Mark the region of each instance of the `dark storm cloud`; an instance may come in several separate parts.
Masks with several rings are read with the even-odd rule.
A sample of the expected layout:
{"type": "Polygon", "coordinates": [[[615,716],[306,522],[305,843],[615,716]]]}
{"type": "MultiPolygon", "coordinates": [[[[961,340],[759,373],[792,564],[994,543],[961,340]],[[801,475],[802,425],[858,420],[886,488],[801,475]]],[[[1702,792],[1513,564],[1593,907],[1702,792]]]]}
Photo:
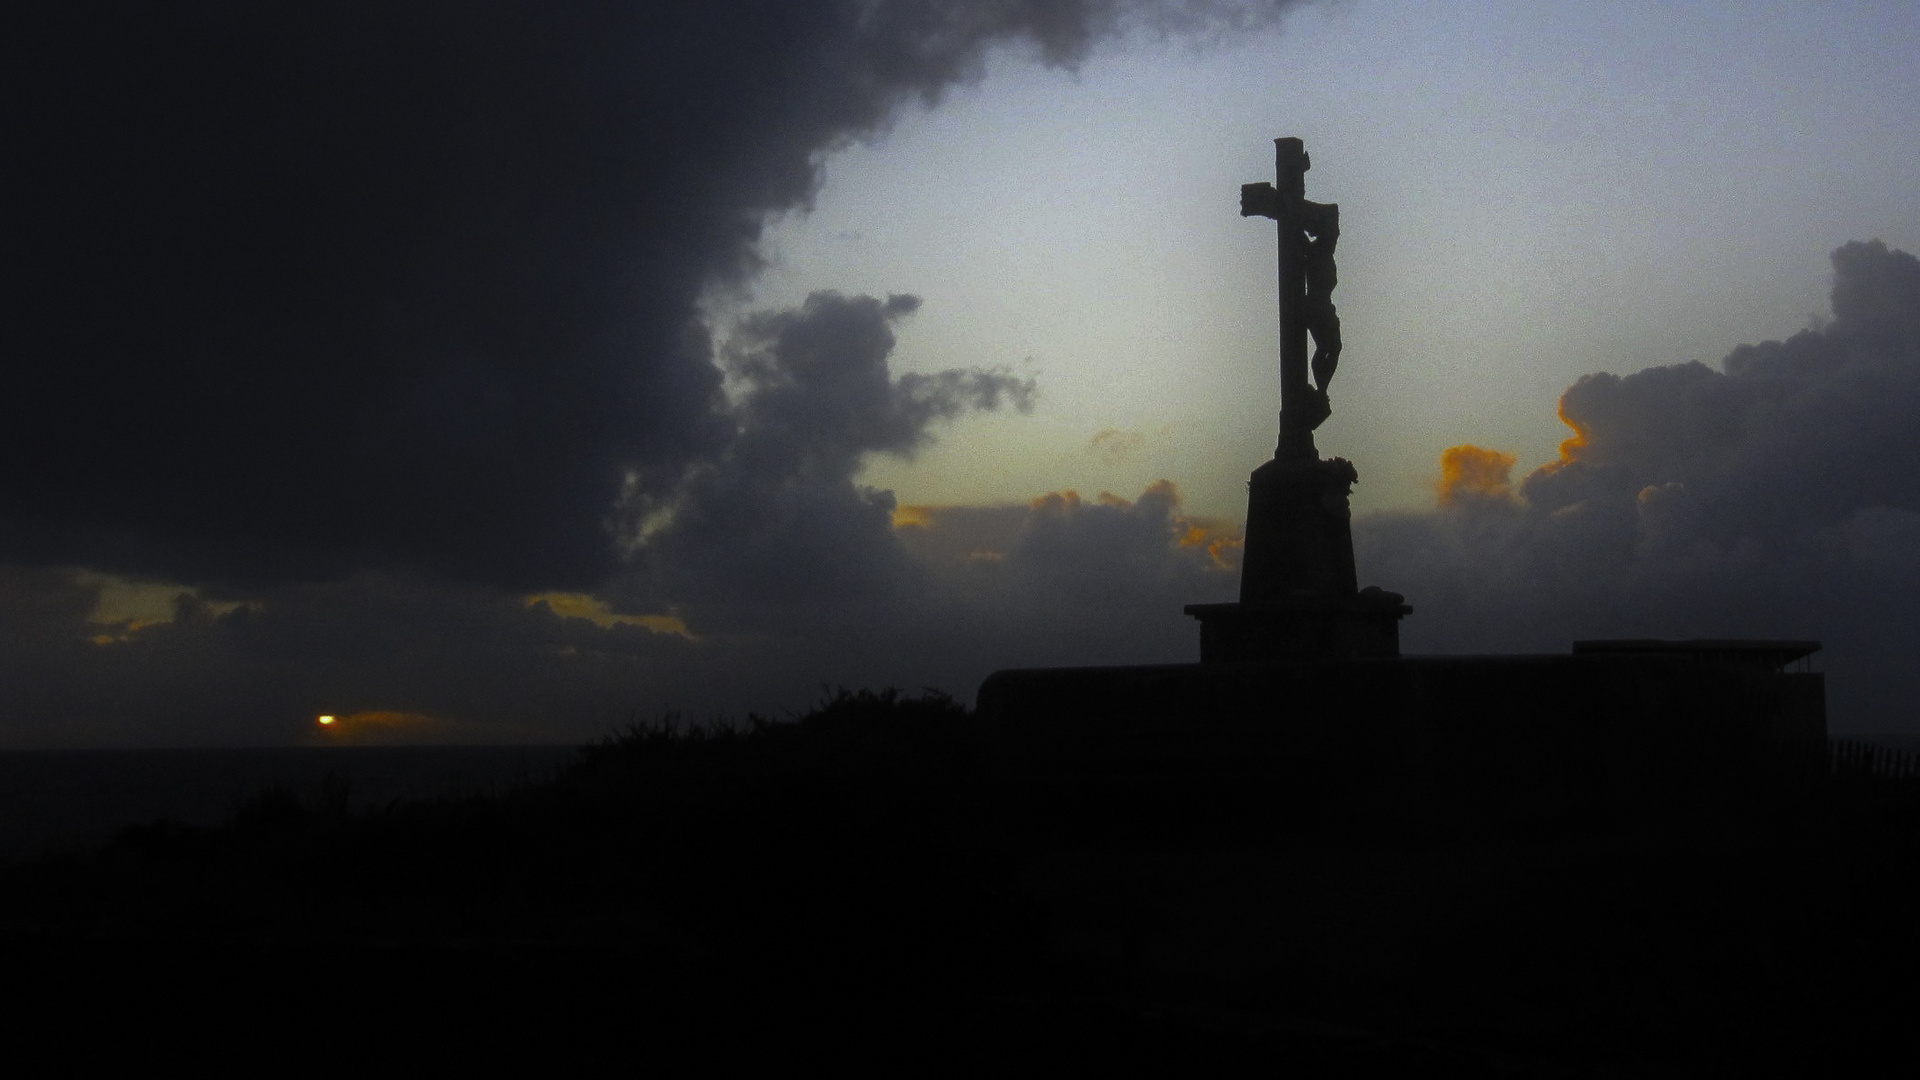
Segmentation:
{"type": "Polygon", "coordinates": [[[895,345],[893,325],[919,307],[918,298],[898,294],[883,300],[824,292],[811,295],[801,309],[753,315],[730,338],[725,362],[737,385],[726,413],[732,436],[711,460],[688,471],[682,484],[658,501],[636,492],[632,516],[638,568],[622,589],[683,601],[701,627],[763,620],[783,611],[812,623],[861,614],[902,587],[913,571],[893,530],[894,496],[856,484],[855,477],[869,454],[911,455],[933,437],[932,427],[971,410],[1029,409],[1035,384],[998,369],[892,375],[887,361],[895,345]]]}
{"type": "Polygon", "coordinates": [[[1565,449],[1566,462],[1530,476],[1522,490],[1530,502],[1552,510],[1605,492],[1635,494],[1650,484],[1679,483],[1699,505],[1703,524],[1720,540],[1838,522],[1865,505],[1920,509],[1920,441],[1914,437],[1911,408],[1920,402],[1920,312],[1920,260],[1877,243],[1851,243],[1834,252],[1833,319],[1789,339],[1739,347],[1726,357],[1721,372],[1699,363],[1653,368],[1629,376],[1595,375],[1581,379],[1562,399],[1562,415],[1577,433],[1565,449]]]}
{"type": "Polygon", "coordinates": [[[1699,362],[1585,377],[1564,393],[1559,410],[1574,431],[1558,461],[1532,473],[1511,493],[1497,453],[1456,447],[1479,468],[1478,497],[1448,499],[1433,513],[1378,515],[1356,521],[1357,555],[1363,574],[1408,595],[1418,612],[1404,627],[1409,649],[1437,651],[1562,650],[1575,638],[1729,636],[1824,639],[1836,722],[1851,729],[1909,727],[1920,688],[1910,657],[1920,649],[1920,558],[1920,437],[1920,259],[1877,242],[1850,242],[1834,252],[1833,318],[1787,339],[1735,348],[1717,370],[1699,362]]]}
{"type": "Polygon", "coordinates": [[[1035,388],[1032,380],[1015,378],[1003,370],[948,369],[934,374],[908,373],[891,379],[887,360],[895,342],[891,324],[919,309],[918,297],[892,294],[885,301],[823,292],[812,294],[800,310],[761,314],[747,319],[729,343],[728,368],[749,386],[735,412],[739,434],[730,450],[734,463],[751,472],[849,478],[869,452],[909,455],[930,441],[933,422],[952,420],[968,409],[996,410],[1003,401],[1022,411],[1029,409],[1035,388]]]}
{"type": "Polygon", "coordinates": [[[666,484],[728,443],[719,374],[696,305],[704,287],[751,272],[768,216],[808,203],[822,153],[883,127],[896,108],[978,74],[988,47],[1025,41],[1051,63],[1074,63],[1098,36],[1131,24],[1223,28],[1272,14],[1274,3],[738,1],[712,4],[405,3],[41,5],[10,20],[4,78],[12,197],[5,248],[10,313],[0,344],[8,374],[0,395],[0,559],[244,586],[335,576],[357,568],[407,568],[524,589],[588,584],[615,565],[605,515],[629,474],[666,484]]]}
{"type": "Polygon", "coordinates": [[[15,192],[4,251],[10,294],[0,424],[0,683],[9,689],[0,735],[10,746],[298,741],[320,711],[402,720],[423,739],[585,738],[662,707],[738,712],[804,706],[823,681],[934,683],[966,693],[1005,627],[904,552],[891,529],[892,497],[852,483],[864,455],[912,453],[941,423],[974,409],[1024,405],[1032,385],[991,370],[891,376],[884,360],[911,299],[817,298],[803,310],[752,319],[721,356],[698,309],[706,290],[751,277],[764,224],[812,199],[824,154],[884,129],[900,107],[980,75],[986,51],[1004,44],[1071,66],[1102,36],[1127,30],[1225,32],[1273,18],[1286,4],[1261,2],[810,0],[682,5],[507,3],[46,7],[14,19],[7,39],[8,142],[15,192]],[[117,588],[73,567],[200,586],[174,600],[172,621],[102,623],[117,588]],[[703,625],[698,640],[600,616],[580,597],[528,604],[526,591],[587,588],[618,574],[603,595],[637,612],[684,612],[703,625]]]}

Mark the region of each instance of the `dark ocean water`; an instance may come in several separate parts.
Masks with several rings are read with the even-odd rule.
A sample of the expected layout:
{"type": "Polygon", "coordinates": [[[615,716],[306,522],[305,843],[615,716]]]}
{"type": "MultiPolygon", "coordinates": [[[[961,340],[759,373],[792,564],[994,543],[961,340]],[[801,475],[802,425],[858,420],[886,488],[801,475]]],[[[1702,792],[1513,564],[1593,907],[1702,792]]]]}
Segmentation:
{"type": "Polygon", "coordinates": [[[385,805],[394,800],[499,790],[548,779],[578,755],[574,746],[342,747],[137,750],[45,750],[0,752],[0,860],[27,857],[43,851],[103,844],[122,828],[166,818],[183,824],[218,825],[246,798],[277,785],[312,798],[330,776],[345,779],[350,805],[356,809],[385,805]]]}

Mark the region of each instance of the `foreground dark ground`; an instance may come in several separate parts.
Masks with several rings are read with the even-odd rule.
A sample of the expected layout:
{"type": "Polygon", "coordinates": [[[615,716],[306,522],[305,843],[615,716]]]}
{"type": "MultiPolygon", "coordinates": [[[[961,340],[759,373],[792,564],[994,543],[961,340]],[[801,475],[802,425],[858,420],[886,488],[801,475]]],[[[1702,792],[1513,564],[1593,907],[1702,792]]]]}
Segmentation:
{"type": "Polygon", "coordinates": [[[413,803],[350,816],[344,786],[260,795],[218,831],[143,825],[101,851],[16,865],[0,876],[0,930],[8,983],[32,999],[3,1020],[12,1054],[50,1054],[69,1062],[211,1061],[276,1075],[525,1064],[548,1069],[694,1061],[1048,1072],[1099,1067],[1162,1073],[1269,1064],[1305,1075],[1706,1076],[1779,1073],[1906,1074],[1920,944],[1920,806],[1913,783],[1848,773],[1792,802],[1710,826],[1488,830],[1444,836],[1362,828],[1318,814],[1254,768],[1021,770],[981,759],[967,712],[945,699],[841,694],[799,722],[729,730],[642,728],[592,748],[559,780],[500,795],[413,803]]]}

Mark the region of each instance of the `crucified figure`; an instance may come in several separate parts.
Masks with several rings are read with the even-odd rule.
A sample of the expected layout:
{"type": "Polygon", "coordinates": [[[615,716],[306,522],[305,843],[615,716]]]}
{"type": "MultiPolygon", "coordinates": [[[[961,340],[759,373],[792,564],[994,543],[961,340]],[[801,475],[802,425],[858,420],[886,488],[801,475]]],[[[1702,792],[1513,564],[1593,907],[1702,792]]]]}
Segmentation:
{"type": "Polygon", "coordinates": [[[1319,204],[1301,200],[1300,224],[1307,237],[1303,262],[1305,293],[1302,313],[1304,325],[1315,343],[1310,366],[1317,398],[1312,411],[1322,417],[1331,413],[1327,398],[1328,385],[1336,369],[1341,348],[1340,320],[1331,295],[1337,284],[1335,250],[1339,235],[1339,209],[1337,204],[1319,204]]]}
{"type": "Polygon", "coordinates": [[[1340,322],[1331,296],[1337,283],[1335,254],[1339,233],[1338,204],[1311,202],[1305,198],[1304,174],[1312,165],[1299,138],[1276,139],[1276,182],[1241,185],[1241,216],[1263,216],[1277,221],[1279,257],[1281,436],[1277,457],[1318,460],[1311,434],[1331,413],[1327,392],[1342,349],[1340,322]]]}

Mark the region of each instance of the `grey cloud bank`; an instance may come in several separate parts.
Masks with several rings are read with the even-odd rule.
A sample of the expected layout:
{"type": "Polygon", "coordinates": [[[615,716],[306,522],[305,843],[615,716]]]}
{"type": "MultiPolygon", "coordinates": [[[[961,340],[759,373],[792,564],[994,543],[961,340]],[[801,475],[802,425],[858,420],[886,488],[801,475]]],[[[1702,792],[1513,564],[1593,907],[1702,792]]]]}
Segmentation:
{"type": "Polygon", "coordinates": [[[1575,431],[1558,462],[1532,473],[1512,492],[1456,499],[1433,513],[1376,515],[1356,523],[1357,554],[1365,573],[1409,595],[1419,612],[1404,625],[1409,651],[1563,650],[1575,638],[1733,636],[1823,639],[1834,724],[1857,731],[1913,729],[1920,688],[1910,658],[1920,642],[1920,451],[1913,421],[1920,416],[1920,260],[1878,242],[1851,242],[1833,252],[1832,318],[1787,339],[1734,348],[1718,370],[1697,362],[1582,378],[1562,396],[1561,413],[1575,431]]]}

